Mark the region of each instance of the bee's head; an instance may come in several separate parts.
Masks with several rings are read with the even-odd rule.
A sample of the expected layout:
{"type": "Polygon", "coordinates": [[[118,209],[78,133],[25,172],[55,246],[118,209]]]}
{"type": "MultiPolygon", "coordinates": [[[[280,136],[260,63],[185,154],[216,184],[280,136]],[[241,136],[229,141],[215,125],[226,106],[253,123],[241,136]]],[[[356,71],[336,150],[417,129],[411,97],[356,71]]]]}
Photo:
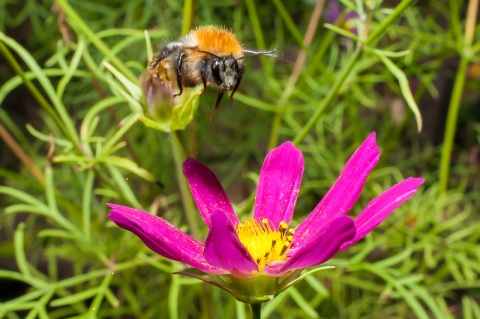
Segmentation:
{"type": "Polygon", "coordinates": [[[232,55],[224,57],[214,57],[212,65],[212,74],[218,86],[221,91],[231,90],[235,91],[238,86],[240,82],[244,72],[244,68],[243,61],[237,59],[232,55]]]}

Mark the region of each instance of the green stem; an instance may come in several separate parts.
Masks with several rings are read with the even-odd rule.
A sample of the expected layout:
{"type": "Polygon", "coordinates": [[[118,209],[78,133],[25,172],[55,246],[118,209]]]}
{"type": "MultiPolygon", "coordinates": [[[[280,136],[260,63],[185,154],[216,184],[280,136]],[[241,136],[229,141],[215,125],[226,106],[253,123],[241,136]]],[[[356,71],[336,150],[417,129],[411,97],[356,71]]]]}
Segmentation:
{"type": "Polygon", "coordinates": [[[185,136],[181,133],[183,133],[183,131],[174,131],[173,134],[175,134],[175,135],[182,150],[184,157],[185,158],[191,156],[192,156],[190,151],[185,140],[185,136]]]}
{"type": "MultiPolygon", "coordinates": [[[[310,46],[313,40],[323,9],[325,1],[323,0],[318,0],[310,19],[307,30],[303,39],[299,36],[300,41],[302,45],[302,49],[297,56],[294,66],[286,87],[278,103],[278,109],[273,120],[272,125],[268,147],[270,150],[277,146],[278,142],[280,126],[284,115],[283,111],[287,102],[290,98],[299,79],[301,71],[304,67],[307,56],[307,50],[310,46]]],[[[283,12],[287,11],[280,2],[276,0],[274,2],[277,7],[278,11],[283,12]]],[[[290,28],[293,35],[295,35],[297,31],[294,25],[290,28]]],[[[289,19],[286,15],[283,19],[288,23],[289,19]]]]}
{"type": "Polygon", "coordinates": [[[259,18],[256,9],[256,5],[254,1],[255,0],[246,0],[246,5],[253,31],[256,42],[256,44],[257,48],[261,50],[265,50],[266,45],[263,36],[259,18]]]}
{"type": "Polygon", "coordinates": [[[260,303],[256,304],[249,304],[251,305],[252,313],[252,319],[261,319],[261,308],[262,304],[260,303]]]}
{"type": "Polygon", "coordinates": [[[439,193],[445,193],[447,188],[450,164],[454,138],[456,130],[458,115],[460,107],[462,94],[468,65],[468,59],[462,56],[456,76],[451,99],[449,104],[446,127],[445,131],[441,156],[439,178],[439,193]]]}
{"type": "MultiPolygon", "coordinates": [[[[252,26],[254,36],[256,43],[257,49],[261,50],[265,50],[266,46],[262,30],[263,30],[260,23],[260,19],[256,10],[257,6],[254,0],[247,0],[245,1],[247,8],[249,16],[250,22],[252,26]]],[[[271,63],[266,63],[265,57],[260,57],[260,60],[267,76],[271,76],[272,70],[271,63]]]]}
{"type": "Polygon", "coordinates": [[[471,46],[473,38],[473,29],[475,28],[476,18],[476,13],[478,9],[478,0],[471,0],[469,4],[465,32],[463,40],[464,45],[461,51],[461,56],[459,66],[456,74],[455,81],[449,106],[442,150],[439,177],[439,190],[440,194],[446,193],[447,188],[453,143],[457,125],[458,115],[461,103],[462,94],[468,69],[469,61],[471,57],[471,46]]]}
{"type": "Polygon", "coordinates": [[[385,31],[393,22],[395,20],[416,0],[404,0],[395,8],[391,14],[387,17],[370,33],[365,42],[366,46],[370,44],[385,32],[385,31]]]}
{"type": "Polygon", "coordinates": [[[183,7],[183,11],[182,30],[182,35],[188,33],[191,28],[192,18],[192,16],[193,0],[185,0],[183,7]]]}
{"type": "Polygon", "coordinates": [[[66,0],[56,0],[57,3],[65,13],[68,17],[69,23],[73,28],[78,28],[77,32],[80,31],[89,39],[96,48],[110,60],[112,65],[116,68],[126,77],[132,82],[137,83],[138,81],[138,77],[116,56],[102,40],[95,35],[95,34],[88,26],[78,15],[72,7],[68,4],[66,0]]]}
{"type": "Polygon", "coordinates": [[[294,144],[299,144],[313,127],[323,114],[330,103],[333,101],[348,75],[355,65],[355,64],[360,58],[363,51],[363,46],[371,44],[375,40],[384,33],[387,28],[392,24],[394,20],[398,18],[415,0],[404,0],[393,11],[367,38],[364,42],[359,44],[354,54],[347,65],[346,65],[337,78],[332,88],[326,97],[322,102],[308,122],[297,135],[294,140],[294,144]]]}
{"type": "Polygon", "coordinates": [[[310,119],[305,125],[302,129],[297,135],[293,141],[293,143],[298,145],[306,136],[323,114],[327,107],[336,96],[342,85],[357,61],[358,61],[361,55],[362,51],[360,45],[356,50],[354,54],[348,64],[343,69],[333,85],[332,89],[331,89],[326,97],[322,102],[310,119]]]}
{"type": "Polygon", "coordinates": [[[52,107],[33,83],[29,80],[27,76],[6,45],[0,40],[0,50],[3,54],[6,59],[15,71],[22,79],[24,84],[36,100],[49,115],[57,125],[64,135],[68,137],[71,142],[79,149],[78,142],[74,135],[65,127],[64,123],[52,107]]]}
{"type": "Polygon", "coordinates": [[[176,133],[171,133],[169,141],[170,141],[173,154],[176,170],[177,180],[180,190],[181,197],[187,220],[192,236],[197,239],[201,239],[201,233],[197,221],[197,212],[186,181],[182,173],[182,164],[188,155],[183,150],[181,141],[179,137],[176,133]]]}

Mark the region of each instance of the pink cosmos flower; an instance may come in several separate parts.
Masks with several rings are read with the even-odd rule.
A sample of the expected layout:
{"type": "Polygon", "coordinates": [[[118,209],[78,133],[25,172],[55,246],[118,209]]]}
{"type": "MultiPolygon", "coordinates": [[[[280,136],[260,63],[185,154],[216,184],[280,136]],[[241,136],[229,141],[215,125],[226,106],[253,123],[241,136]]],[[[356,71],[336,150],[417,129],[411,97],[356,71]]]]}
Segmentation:
{"type": "Polygon", "coordinates": [[[161,218],[139,210],[109,203],[111,210],[109,218],[119,226],[134,233],[153,251],[167,258],[185,263],[209,274],[229,274],[235,278],[248,278],[268,276],[281,277],[296,270],[319,265],[330,259],[338,252],[349,247],[361,239],[378,225],[395,209],[414,194],[424,178],[408,178],[387,190],[372,200],[354,220],[346,215],[355,203],[369,174],[379,160],[379,150],[375,142],[375,133],[372,133],[351,157],[335,183],[308,217],[294,229],[289,227],[300,187],[304,166],[303,154],[289,141],[269,152],[261,170],[253,216],[243,221],[239,220],[224,190],[212,171],[195,159],[187,159],[183,165],[183,171],[201,215],[209,230],[205,243],[196,240],[161,218]]]}

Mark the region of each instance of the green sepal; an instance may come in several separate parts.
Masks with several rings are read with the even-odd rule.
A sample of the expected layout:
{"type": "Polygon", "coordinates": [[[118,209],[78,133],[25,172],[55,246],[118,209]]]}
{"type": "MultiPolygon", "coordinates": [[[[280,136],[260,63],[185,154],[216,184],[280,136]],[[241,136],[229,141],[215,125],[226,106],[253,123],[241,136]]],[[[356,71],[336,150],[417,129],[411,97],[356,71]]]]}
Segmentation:
{"type": "Polygon", "coordinates": [[[162,109],[153,114],[146,114],[138,119],[148,127],[165,132],[169,132],[177,130],[183,130],[192,120],[199,103],[200,91],[199,89],[193,89],[183,93],[186,94],[185,98],[178,104],[172,107],[167,104],[159,107],[162,109]]]}
{"type": "Polygon", "coordinates": [[[272,300],[280,293],[300,282],[308,276],[319,271],[336,268],[333,266],[322,266],[309,271],[300,276],[302,269],[296,270],[287,276],[279,277],[264,275],[258,275],[251,277],[237,277],[230,274],[222,275],[218,275],[222,282],[209,278],[203,273],[195,269],[189,269],[184,271],[172,273],[188,276],[195,278],[220,288],[232,295],[239,301],[250,304],[257,304],[272,300]]]}

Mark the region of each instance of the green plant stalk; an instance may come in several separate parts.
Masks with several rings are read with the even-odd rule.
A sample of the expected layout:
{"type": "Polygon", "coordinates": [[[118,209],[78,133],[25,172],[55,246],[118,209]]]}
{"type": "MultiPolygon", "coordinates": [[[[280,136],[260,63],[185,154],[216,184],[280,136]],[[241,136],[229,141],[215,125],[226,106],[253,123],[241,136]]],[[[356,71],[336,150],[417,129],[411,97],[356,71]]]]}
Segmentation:
{"type": "MultiPolygon", "coordinates": [[[[272,123],[268,148],[272,149],[277,146],[278,142],[280,126],[283,118],[283,111],[288,100],[291,96],[298,81],[301,71],[304,67],[307,56],[307,48],[309,48],[313,40],[323,9],[325,1],[323,0],[318,0],[312,13],[304,37],[300,37],[301,43],[301,49],[297,56],[293,69],[291,73],[286,87],[278,103],[278,108],[272,123]]],[[[283,12],[287,10],[277,1],[276,3],[278,11],[283,12]]],[[[284,18],[287,24],[289,20],[285,17],[284,18]]],[[[293,32],[292,28],[291,32],[293,32]]]]}
{"type": "Polygon", "coordinates": [[[174,161],[176,169],[177,181],[180,189],[180,193],[187,220],[192,236],[197,239],[201,239],[201,233],[197,221],[197,215],[194,203],[192,198],[190,194],[189,188],[185,179],[182,173],[182,166],[183,162],[188,155],[189,154],[184,154],[180,139],[176,132],[170,133],[169,141],[171,145],[173,156],[174,161]]]}
{"type": "Polygon", "coordinates": [[[471,48],[476,20],[476,13],[478,9],[478,0],[471,0],[469,2],[466,25],[464,38],[463,39],[464,43],[459,65],[456,75],[447,116],[447,120],[440,162],[439,181],[439,193],[444,194],[447,190],[452,149],[453,149],[453,143],[457,125],[459,109],[460,109],[462,95],[469,64],[471,48]]]}
{"type": "Polygon", "coordinates": [[[20,272],[27,278],[32,277],[32,274],[29,267],[24,251],[24,238],[25,222],[21,222],[17,227],[14,234],[14,244],[16,263],[18,267],[20,272]]]}
{"type": "Polygon", "coordinates": [[[293,21],[291,14],[291,13],[284,5],[282,1],[278,0],[274,0],[272,1],[285,24],[287,28],[290,32],[298,46],[302,48],[305,48],[304,42],[302,34],[298,31],[297,23],[293,21]]]}
{"type": "Polygon", "coordinates": [[[30,157],[21,147],[7,129],[1,122],[0,125],[0,138],[6,143],[9,148],[15,155],[23,164],[32,175],[43,185],[45,184],[45,178],[43,174],[30,157]]]}
{"type": "Polygon", "coordinates": [[[91,240],[91,209],[93,189],[94,180],[95,176],[95,172],[93,170],[89,170],[86,175],[83,194],[82,199],[82,226],[83,234],[87,242],[91,240]]]}
{"type": "Polygon", "coordinates": [[[47,164],[45,167],[45,194],[49,211],[49,217],[53,220],[60,226],[75,236],[79,238],[83,238],[81,232],[75,226],[67,217],[60,213],[58,209],[57,202],[57,192],[55,188],[54,181],[53,170],[51,165],[47,164]]]}
{"type": "MultiPolygon", "coordinates": [[[[50,81],[43,71],[26,49],[18,44],[15,40],[6,36],[0,32],[0,38],[3,42],[16,52],[32,71],[48,96],[54,108],[46,101],[42,94],[38,91],[34,85],[28,86],[28,87],[32,92],[41,105],[43,107],[47,110],[64,135],[69,139],[77,150],[81,153],[83,153],[75,126],[64,106],[54,89],[50,81]]],[[[15,69],[24,80],[28,81],[28,77],[21,67],[15,68],[15,69]]],[[[9,61],[17,65],[15,59],[9,61]]]]}
{"type": "Polygon", "coordinates": [[[109,289],[109,286],[113,278],[113,273],[108,274],[110,275],[105,276],[100,285],[98,291],[89,308],[87,318],[89,319],[93,319],[97,318],[97,314],[101,309],[101,304],[106,297],[105,296],[105,295],[109,289]]]}
{"type": "Polygon", "coordinates": [[[191,28],[192,20],[192,16],[193,0],[185,0],[183,7],[183,11],[182,28],[182,35],[184,35],[189,32],[191,28]]]}
{"type": "Polygon", "coordinates": [[[79,29],[92,43],[96,48],[110,60],[112,65],[116,67],[121,73],[134,83],[138,83],[138,77],[114,54],[112,52],[104,42],[98,38],[95,34],[84,22],[77,14],[73,8],[68,4],[66,0],[57,0],[56,2],[66,14],[72,27],[75,29],[79,29]]]}
{"type": "Polygon", "coordinates": [[[252,313],[252,319],[261,319],[261,308],[262,304],[260,303],[256,304],[249,304],[251,305],[252,313]]]}
{"type": "Polygon", "coordinates": [[[278,145],[279,134],[283,117],[283,115],[284,107],[280,105],[278,110],[275,114],[274,118],[272,122],[272,126],[270,130],[270,135],[268,145],[268,149],[270,150],[274,148],[278,145]]]}
{"type": "Polygon", "coordinates": [[[314,113],[310,119],[296,136],[293,141],[294,144],[298,145],[306,136],[323,114],[326,109],[336,96],[342,85],[349,74],[359,59],[363,51],[359,45],[351,58],[349,62],[340,73],[328,94],[314,113]]]}
{"type": "MultiPolygon", "coordinates": [[[[260,50],[265,50],[266,46],[262,31],[262,29],[258,15],[256,9],[256,5],[254,0],[246,0],[247,9],[250,19],[250,20],[252,26],[257,48],[260,50]]],[[[265,62],[265,60],[262,56],[260,59],[263,67],[268,75],[272,75],[272,69],[271,64],[265,62]]]]}
{"type": "Polygon", "coordinates": [[[64,126],[63,122],[55,111],[43,96],[37,88],[28,78],[26,74],[17,62],[11,53],[2,41],[0,41],[0,50],[9,63],[15,71],[22,79],[24,84],[36,100],[55,122],[65,136],[68,136],[73,143],[77,140],[72,137],[69,131],[64,126]]]}
{"type": "Polygon", "coordinates": [[[364,42],[364,44],[360,43],[347,65],[343,69],[326,97],[315,112],[310,119],[294,139],[293,143],[298,145],[305,137],[324,113],[329,104],[333,101],[345,80],[359,59],[363,51],[363,44],[367,45],[371,43],[375,40],[392,24],[394,20],[398,18],[415,0],[404,0],[393,11],[367,38],[364,42]]]}
{"type": "Polygon", "coordinates": [[[172,319],[178,319],[179,300],[180,292],[180,287],[179,278],[176,276],[172,276],[171,281],[172,279],[168,296],[168,307],[169,317],[172,319]]]}
{"type": "Polygon", "coordinates": [[[246,0],[247,9],[249,14],[250,19],[253,30],[254,35],[256,42],[257,47],[262,50],[264,50],[266,46],[265,47],[265,43],[261,29],[260,21],[256,10],[256,6],[253,0],[246,0]]]}
{"type": "Polygon", "coordinates": [[[384,33],[387,28],[393,23],[393,21],[397,19],[412,3],[416,1],[417,0],[404,0],[395,8],[391,14],[387,17],[370,33],[365,41],[365,44],[368,45],[370,44],[384,33]]]}
{"type": "Polygon", "coordinates": [[[462,57],[460,60],[459,66],[456,75],[452,95],[449,105],[442,149],[440,162],[439,181],[439,190],[440,194],[444,194],[446,192],[447,188],[452,149],[453,149],[453,143],[457,125],[458,115],[460,107],[462,94],[464,86],[466,74],[468,66],[468,58],[462,57]]]}

